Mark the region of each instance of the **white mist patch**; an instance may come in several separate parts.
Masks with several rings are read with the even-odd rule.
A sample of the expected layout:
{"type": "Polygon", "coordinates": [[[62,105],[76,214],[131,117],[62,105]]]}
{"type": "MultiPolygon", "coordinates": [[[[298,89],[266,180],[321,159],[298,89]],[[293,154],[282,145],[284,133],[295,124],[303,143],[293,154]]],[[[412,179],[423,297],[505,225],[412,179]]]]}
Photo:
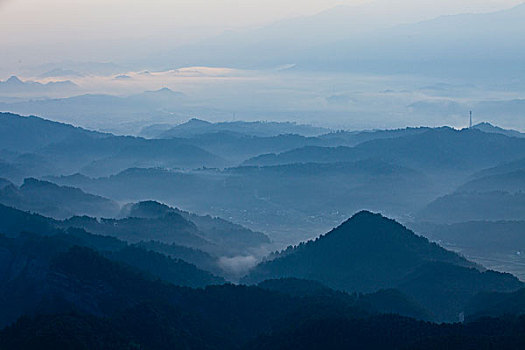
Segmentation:
{"type": "Polygon", "coordinates": [[[258,261],[256,257],[252,256],[237,256],[233,257],[220,257],[218,263],[221,269],[230,274],[237,276],[241,276],[248,272],[252,268],[256,265],[258,261]]]}

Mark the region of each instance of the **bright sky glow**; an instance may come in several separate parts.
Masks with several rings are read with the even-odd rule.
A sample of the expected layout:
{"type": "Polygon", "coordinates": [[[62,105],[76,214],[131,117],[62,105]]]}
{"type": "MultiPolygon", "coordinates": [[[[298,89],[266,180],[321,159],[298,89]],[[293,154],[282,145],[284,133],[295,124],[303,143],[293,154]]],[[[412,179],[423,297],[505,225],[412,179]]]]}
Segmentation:
{"type": "MultiPolygon", "coordinates": [[[[357,5],[373,2],[368,0],[91,0],[0,0],[0,44],[3,48],[0,58],[4,64],[24,63],[31,64],[68,59],[77,60],[81,59],[110,61],[134,54],[140,54],[159,47],[172,47],[217,34],[225,30],[249,26],[256,26],[287,18],[314,14],[338,5],[357,5]],[[140,45],[138,50],[130,51],[130,47],[140,45]]],[[[377,8],[388,8],[388,11],[415,14],[415,18],[425,19],[445,14],[486,11],[509,7],[518,4],[521,0],[377,0],[377,8]]]]}

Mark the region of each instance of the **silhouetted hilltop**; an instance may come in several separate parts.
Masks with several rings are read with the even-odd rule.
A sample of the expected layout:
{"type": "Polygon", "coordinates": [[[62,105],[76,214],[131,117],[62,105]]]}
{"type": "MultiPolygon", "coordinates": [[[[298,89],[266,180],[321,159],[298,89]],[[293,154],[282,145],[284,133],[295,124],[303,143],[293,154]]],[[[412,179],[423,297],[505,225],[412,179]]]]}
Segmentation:
{"type": "Polygon", "coordinates": [[[520,287],[521,283],[513,276],[490,272],[480,272],[477,266],[456,254],[446,250],[415,234],[394,221],[369,212],[360,212],[337,228],[315,240],[286,249],[268,261],[263,262],[256,266],[243,281],[255,283],[266,279],[292,277],[316,280],[330,287],[351,292],[358,291],[372,291],[383,288],[398,288],[429,310],[439,319],[454,319],[461,311],[468,299],[480,291],[504,290],[509,291],[520,287]]]}
{"type": "Polygon", "coordinates": [[[164,216],[169,213],[176,212],[176,210],[164,204],[154,201],[143,201],[136,203],[130,203],[123,207],[121,215],[125,217],[132,217],[152,219],[156,219],[164,216]]]}
{"type": "Polygon", "coordinates": [[[177,213],[171,213],[159,219],[123,218],[124,219],[98,219],[87,217],[73,217],[64,221],[63,226],[69,227],[81,228],[90,232],[101,235],[110,235],[132,243],[136,243],[145,240],[157,240],[169,244],[173,243],[186,246],[202,249],[212,249],[213,244],[200,235],[200,233],[195,224],[185,219],[177,213]]]}
{"type": "Polygon", "coordinates": [[[416,235],[401,225],[394,221],[366,211],[362,211],[356,214],[338,227],[314,240],[302,243],[295,247],[290,246],[270,261],[263,262],[252,271],[246,280],[254,281],[277,277],[293,277],[304,278],[308,275],[321,282],[336,288],[351,291],[368,291],[388,287],[405,276],[410,271],[428,261],[442,261],[470,267],[475,265],[457,255],[429,242],[424,238],[416,235]],[[334,280],[330,278],[331,274],[338,277],[334,280]]]}

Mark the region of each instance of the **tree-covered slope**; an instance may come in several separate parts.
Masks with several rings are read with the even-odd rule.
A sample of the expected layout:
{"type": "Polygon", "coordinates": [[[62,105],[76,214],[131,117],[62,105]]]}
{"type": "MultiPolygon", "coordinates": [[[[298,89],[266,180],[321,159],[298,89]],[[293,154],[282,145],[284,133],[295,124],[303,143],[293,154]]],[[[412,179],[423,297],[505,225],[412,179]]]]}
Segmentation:
{"type": "Polygon", "coordinates": [[[411,231],[394,221],[369,212],[360,212],[337,228],[315,240],[288,248],[256,266],[243,281],[250,283],[256,283],[266,279],[275,278],[294,277],[318,281],[330,287],[351,292],[368,292],[386,288],[397,288],[431,311],[436,318],[442,320],[455,320],[470,298],[480,291],[511,291],[521,287],[521,283],[515,277],[490,271],[482,272],[479,267],[456,254],[431,243],[425,238],[416,235],[411,231]]]}

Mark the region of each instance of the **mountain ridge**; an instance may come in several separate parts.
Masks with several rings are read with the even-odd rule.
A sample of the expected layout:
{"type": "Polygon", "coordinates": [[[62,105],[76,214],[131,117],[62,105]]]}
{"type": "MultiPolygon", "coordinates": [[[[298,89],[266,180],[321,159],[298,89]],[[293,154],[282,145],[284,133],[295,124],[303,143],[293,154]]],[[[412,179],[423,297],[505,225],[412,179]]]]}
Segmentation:
{"type": "Polygon", "coordinates": [[[385,288],[398,288],[435,314],[438,319],[450,320],[457,316],[470,298],[477,293],[486,289],[490,291],[513,291],[524,285],[510,274],[504,274],[488,271],[458,255],[443,248],[414,233],[395,221],[363,210],[325,235],[297,246],[291,246],[256,266],[242,281],[246,283],[256,283],[266,279],[291,277],[315,280],[332,288],[353,292],[365,292],[385,288]]]}

